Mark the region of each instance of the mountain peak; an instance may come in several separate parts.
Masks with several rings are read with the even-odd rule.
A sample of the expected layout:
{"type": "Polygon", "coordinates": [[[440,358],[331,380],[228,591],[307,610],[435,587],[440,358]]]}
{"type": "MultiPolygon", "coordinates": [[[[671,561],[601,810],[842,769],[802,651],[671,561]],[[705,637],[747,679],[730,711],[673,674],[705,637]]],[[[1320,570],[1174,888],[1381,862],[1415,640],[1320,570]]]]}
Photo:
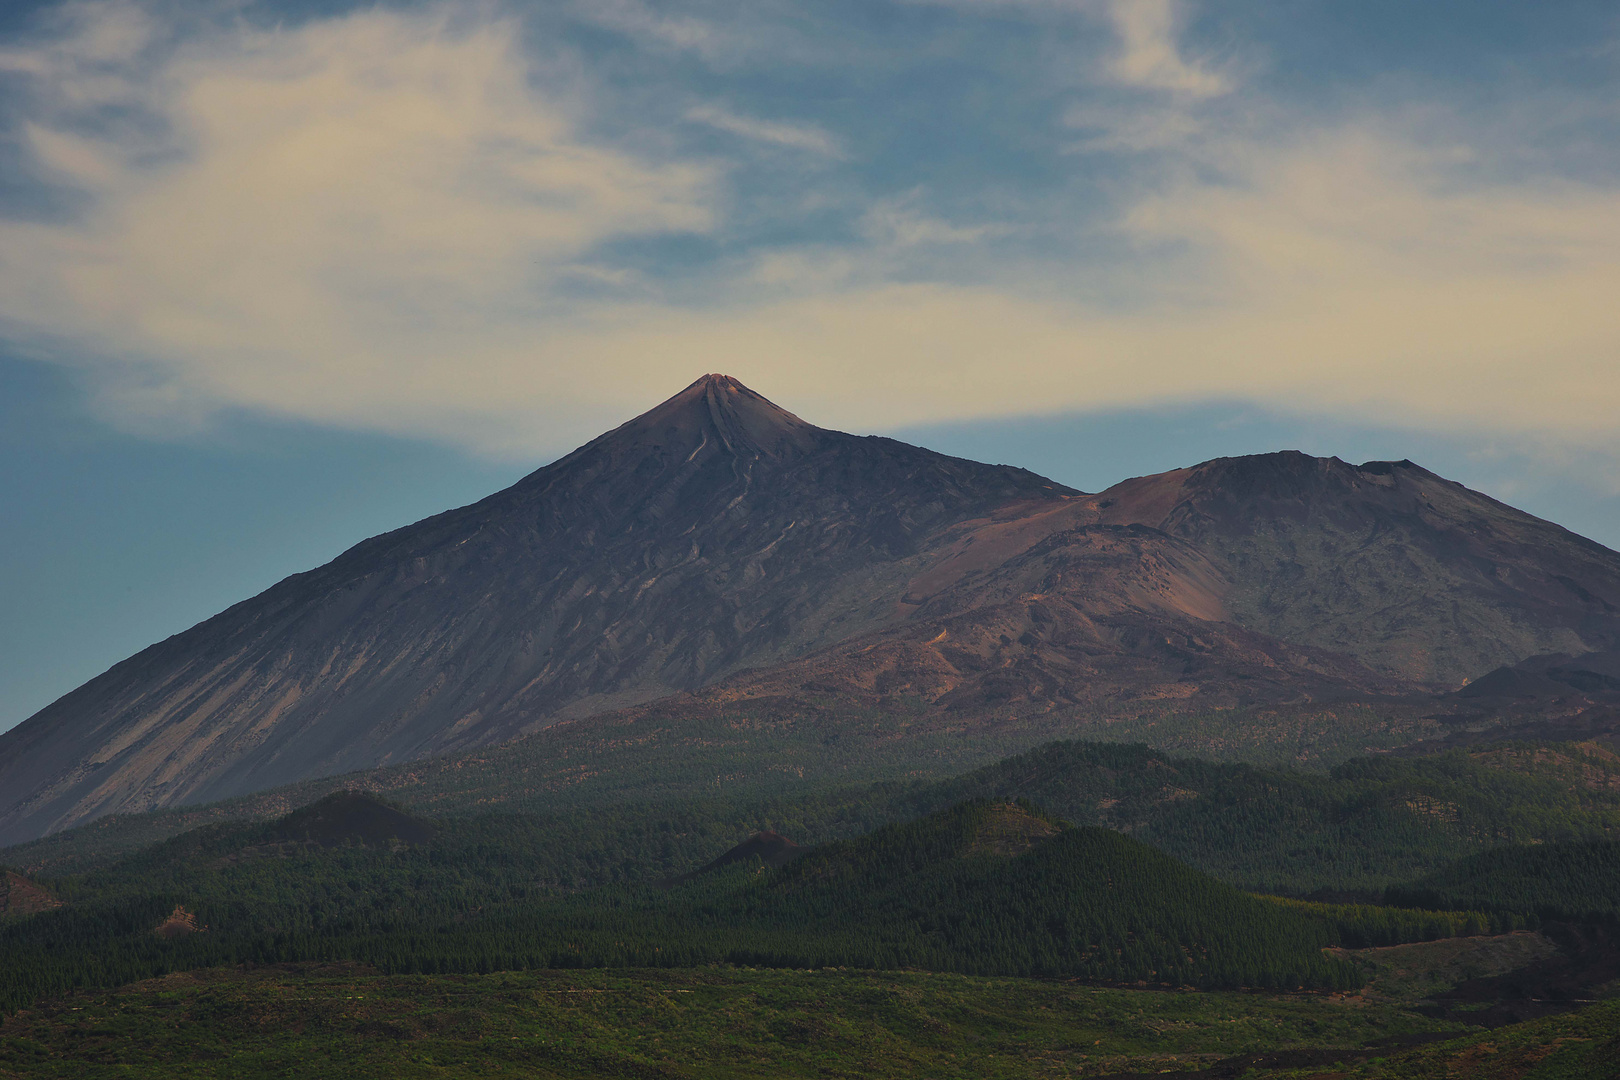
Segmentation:
{"type": "Polygon", "coordinates": [[[661,446],[666,452],[676,449],[693,455],[719,449],[739,457],[778,458],[813,449],[820,443],[823,430],[803,420],[728,375],[713,373],[700,377],[682,391],[603,437],[618,442],[661,446]]]}
{"type": "MultiPolygon", "coordinates": [[[[789,716],[824,693],[869,708],[924,708],[941,723],[1009,724],[1012,716],[1091,717],[1175,701],[1242,702],[1454,685],[1531,653],[1579,653],[1620,644],[1620,555],[1402,462],[1357,466],[1293,452],[1219,460],[1084,495],[1023,470],[954,458],[888,438],[844,433],[811,425],[724,374],[707,374],[640,416],[483,500],[372,539],[131,658],[0,736],[0,842],[27,839],[99,814],[222,799],[270,787],[489,743],[759,672],[745,694],[780,695],[789,716]]],[[[341,824],[370,812],[334,807],[341,824]]]]}

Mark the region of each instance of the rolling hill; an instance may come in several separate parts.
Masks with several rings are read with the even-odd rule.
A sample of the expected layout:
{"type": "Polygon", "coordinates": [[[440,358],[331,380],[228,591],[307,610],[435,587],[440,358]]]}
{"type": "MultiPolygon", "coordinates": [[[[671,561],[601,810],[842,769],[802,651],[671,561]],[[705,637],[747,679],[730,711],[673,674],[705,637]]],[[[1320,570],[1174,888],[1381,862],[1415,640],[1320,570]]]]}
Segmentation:
{"type": "MultiPolygon", "coordinates": [[[[337,959],[424,973],[570,967],[690,967],[721,963],[798,968],[911,968],[981,974],[1069,976],[1093,981],[1207,986],[1342,987],[1356,983],[1355,971],[1320,951],[1345,939],[1335,914],[1251,896],[1138,841],[1106,829],[1069,826],[1025,805],[976,800],[804,852],[772,869],[768,851],[715,861],[671,887],[631,882],[575,890],[547,887],[526,855],[544,837],[531,823],[440,818],[424,844],[273,844],[274,838],[304,833],[313,819],[347,818],[343,834],[365,841],[381,805],[352,798],[270,823],[200,828],[64,884],[64,906],[0,924],[0,1011],[23,1006],[76,986],[110,986],[167,972],[228,964],[337,959]],[[170,937],[159,929],[182,915],[190,932],[170,937]]],[[[1396,937],[1423,932],[1433,917],[1387,911],[1382,917],[1396,937]]]]}

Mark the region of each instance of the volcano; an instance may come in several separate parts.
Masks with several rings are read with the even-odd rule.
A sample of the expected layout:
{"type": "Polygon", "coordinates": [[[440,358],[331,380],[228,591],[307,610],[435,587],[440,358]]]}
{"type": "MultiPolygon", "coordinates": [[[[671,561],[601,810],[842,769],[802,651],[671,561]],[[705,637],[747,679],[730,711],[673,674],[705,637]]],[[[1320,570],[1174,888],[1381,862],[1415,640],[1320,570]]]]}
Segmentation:
{"type": "Polygon", "coordinates": [[[726,375],[707,375],[657,407],[482,501],[377,537],[122,662],[0,737],[0,843],[18,842],[104,814],[215,800],[273,786],[506,741],[557,722],[605,713],[740,677],[797,688],[903,683],[930,709],[971,711],[984,701],[1027,700],[1047,709],[1144,699],[1294,700],[1453,690],[1468,679],[1542,653],[1578,654],[1620,644],[1620,555],[1405,462],[1351,464],[1293,453],[1226,459],[1085,494],[1021,469],[962,460],[886,438],[856,436],[807,424],[726,375]]]}

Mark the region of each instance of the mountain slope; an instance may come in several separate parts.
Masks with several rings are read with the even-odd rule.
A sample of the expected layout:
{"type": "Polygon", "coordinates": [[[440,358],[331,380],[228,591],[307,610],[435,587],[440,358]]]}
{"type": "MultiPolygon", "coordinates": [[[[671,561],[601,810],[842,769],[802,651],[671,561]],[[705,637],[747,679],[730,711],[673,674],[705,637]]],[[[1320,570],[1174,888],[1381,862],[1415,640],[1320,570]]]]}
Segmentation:
{"type": "Polygon", "coordinates": [[[1582,653],[1615,645],[1620,631],[1620,556],[1610,549],[1475,492],[1407,461],[1354,464],[1286,452],[1211,461],[1195,467],[1121,483],[1091,499],[1104,522],[1148,524],[1202,550],[1232,583],[1224,599],[1231,618],[1247,628],[1300,644],[1349,653],[1387,674],[1446,689],[1537,653],[1582,653]]]}
{"type": "Polygon", "coordinates": [[[320,569],[300,575],[114,667],[0,738],[0,836],[16,838],[100,813],[203,800],[500,739],[558,716],[592,712],[701,685],[740,667],[780,661],[886,620],[920,536],[1010,502],[1062,500],[1074,493],[1023,470],[965,462],[887,439],[857,437],[808,425],[724,376],[707,376],[662,405],[488,499],[362,543],[320,569]]]}
{"type": "Polygon", "coordinates": [[[305,779],[497,743],[564,720],[607,715],[681,692],[702,691],[679,708],[747,698],[784,707],[820,694],[855,709],[924,711],[946,727],[1037,716],[1042,739],[1085,717],[1355,700],[1448,688],[1536,653],[1579,653],[1620,643],[1620,555],[1404,462],[1354,465],[1292,453],[1219,460],[1085,495],[1019,469],[973,463],[887,439],[832,432],[806,423],[725,376],[710,375],[650,411],[485,500],[370,540],[120,664],[0,737],[0,843],[20,841],[100,815],[217,799],[305,779]]]}
{"type": "Polygon", "coordinates": [[[1411,906],[1433,906],[1438,903],[1465,905],[1474,910],[1532,913],[1546,920],[1620,922],[1620,841],[1603,839],[1580,842],[1505,846],[1470,855],[1417,882],[1387,890],[1393,902],[1411,906]]]}
{"type": "Polygon", "coordinates": [[[1097,495],[1015,506],[950,527],[932,544],[937,556],[909,585],[902,600],[908,619],[774,670],[740,677],[742,695],[787,694],[800,685],[853,693],[910,693],[970,715],[1015,704],[1027,713],[1069,709],[1114,710],[1145,702],[1204,709],[1296,700],[1326,701],[1452,689],[1501,665],[1555,650],[1579,655],[1620,642],[1620,554],[1407,462],[1348,463],[1283,452],[1229,459],[1121,483],[1097,495]]]}

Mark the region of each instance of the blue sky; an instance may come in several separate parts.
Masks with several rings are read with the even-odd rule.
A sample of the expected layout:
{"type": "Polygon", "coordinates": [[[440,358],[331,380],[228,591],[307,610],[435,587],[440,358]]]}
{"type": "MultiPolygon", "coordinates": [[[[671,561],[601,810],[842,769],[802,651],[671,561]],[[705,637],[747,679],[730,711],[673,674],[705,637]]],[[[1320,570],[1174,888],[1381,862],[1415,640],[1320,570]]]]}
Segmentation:
{"type": "Polygon", "coordinates": [[[122,657],[372,533],[481,496],[711,371],[729,372],[812,421],[1027,466],[1084,488],[1217,455],[1291,447],[1348,458],[1407,457],[1612,545],[1620,545],[1620,16],[1611,3],[1175,3],[1168,0],[977,0],[835,3],[267,4],[160,0],[5,7],[0,32],[0,729],[122,657]]]}

